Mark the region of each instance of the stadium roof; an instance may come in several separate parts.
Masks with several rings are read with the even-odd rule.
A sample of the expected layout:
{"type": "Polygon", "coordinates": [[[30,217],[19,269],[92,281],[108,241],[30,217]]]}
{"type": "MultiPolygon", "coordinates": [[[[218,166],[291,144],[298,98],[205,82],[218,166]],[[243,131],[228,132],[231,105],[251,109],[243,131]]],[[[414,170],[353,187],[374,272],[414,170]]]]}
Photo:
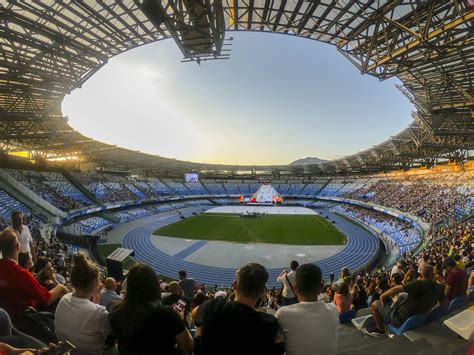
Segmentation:
{"type": "Polygon", "coordinates": [[[10,0],[0,4],[0,149],[5,152],[31,151],[49,158],[81,157],[82,161],[96,162],[104,167],[145,168],[159,171],[246,170],[289,170],[287,166],[247,167],[185,162],[133,151],[103,143],[84,136],[70,127],[61,110],[61,103],[65,95],[81,85],[114,56],[135,47],[167,38],[174,39],[187,60],[207,60],[228,55],[222,50],[224,31],[261,31],[282,33],[330,43],[362,72],[383,79],[396,76],[404,83],[398,88],[416,107],[411,124],[405,130],[374,147],[344,158],[307,167],[310,172],[368,172],[410,167],[414,164],[431,165],[438,158],[462,160],[474,146],[474,120],[473,77],[474,73],[473,0],[406,1],[400,0],[228,0],[134,0],[18,1],[10,0]]]}

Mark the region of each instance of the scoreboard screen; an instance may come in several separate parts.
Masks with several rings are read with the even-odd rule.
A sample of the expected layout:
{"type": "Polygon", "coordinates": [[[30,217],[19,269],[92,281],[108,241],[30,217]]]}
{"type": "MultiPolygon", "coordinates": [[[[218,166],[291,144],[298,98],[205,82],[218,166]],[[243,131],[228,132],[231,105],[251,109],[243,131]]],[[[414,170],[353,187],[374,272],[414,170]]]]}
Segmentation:
{"type": "Polygon", "coordinates": [[[198,182],[198,174],[196,173],[186,173],[185,176],[185,181],[188,182],[198,182]]]}

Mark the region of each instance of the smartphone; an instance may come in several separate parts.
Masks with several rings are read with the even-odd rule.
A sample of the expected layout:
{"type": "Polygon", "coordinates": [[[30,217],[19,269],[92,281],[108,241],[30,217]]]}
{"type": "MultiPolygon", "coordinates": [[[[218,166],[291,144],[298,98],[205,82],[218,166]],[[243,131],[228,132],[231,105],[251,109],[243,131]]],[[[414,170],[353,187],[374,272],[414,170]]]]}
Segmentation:
{"type": "Polygon", "coordinates": [[[56,347],[47,352],[47,354],[58,355],[66,355],[76,350],[76,348],[74,345],[67,341],[60,341],[56,347]]]}
{"type": "Polygon", "coordinates": [[[186,304],[186,302],[185,301],[180,299],[181,300],[177,300],[179,301],[173,305],[173,308],[177,310],[179,312],[180,312],[185,308],[186,304]]]}

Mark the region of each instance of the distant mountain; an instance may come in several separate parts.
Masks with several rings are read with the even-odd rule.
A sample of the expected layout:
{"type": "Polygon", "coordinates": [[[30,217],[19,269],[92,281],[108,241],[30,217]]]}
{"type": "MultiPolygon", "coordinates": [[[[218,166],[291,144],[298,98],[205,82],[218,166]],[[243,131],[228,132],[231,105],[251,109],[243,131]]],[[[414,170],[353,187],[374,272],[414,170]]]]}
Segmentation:
{"type": "Polygon", "coordinates": [[[320,163],[327,161],[316,157],[307,157],[303,159],[299,159],[289,164],[290,165],[294,166],[295,165],[308,165],[320,163]]]}

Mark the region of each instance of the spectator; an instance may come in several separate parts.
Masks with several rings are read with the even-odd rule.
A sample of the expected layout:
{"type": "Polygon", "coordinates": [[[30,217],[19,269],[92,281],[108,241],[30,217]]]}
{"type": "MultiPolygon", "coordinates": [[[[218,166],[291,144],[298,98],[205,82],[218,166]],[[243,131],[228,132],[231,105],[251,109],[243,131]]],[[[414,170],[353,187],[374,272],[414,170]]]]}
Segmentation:
{"type": "Polygon", "coordinates": [[[59,284],[55,280],[52,264],[48,258],[44,257],[39,257],[36,263],[34,268],[34,272],[37,278],[41,285],[49,290],[50,290],[59,284]]]}
{"type": "Polygon", "coordinates": [[[401,274],[402,277],[404,274],[403,270],[404,266],[403,262],[401,261],[400,261],[396,263],[392,268],[390,276],[392,276],[397,273],[401,274]]]}
{"type": "Polygon", "coordinates": [[[406,273],[404,276],[403,281],[404,284],[407,284],[415,280],[415,273],[413,268],[410,268],[406,273]]]}
{"type": "Polygon", "coordinates": [[[336,354],[339,322],[338,314],[334,304],[318,301],[318,297],[321,291],[322,285],[322,277],[321,270],[315,264],[303,264],[296,269],[295,282],[295,291],[299,299],[300,303],[281,308],[277,311],[276,316],[279,322],[285,341],[285,350],[287,355],[298,354],[336,354]]]}
{"type": "Polygon", "coordinates": [[[380,297],[380,300],[374,302],[371,307],[375,322],[375,327],[363,329],[366,334],[375,337],[385,334],[384,327],[384,323],[398,327],[402,325],[405,320],[414,315],[424,313],[430,311],[438,302],[445,308],[447,304],[442,286],[435,282],[434,277],[434,271],[432,266],[428,264],[424,264],[421,268],[421,275],[422,279],[411,282],[405,285],[399,285],[391,288],[380,297]],[[388,303],[390,298],[405,291],[408,295],[399,295],[397,302],[392,305],[388,303]]]}
{"type": "Polygon", "coordinates": [[[337,310],[339,314],[344,314],[349,312],[352,304],[352,296],[350,292],[349,291],[349,286],[347,283],[343,282],[339,285],[334,298],[334,303],[336,306],[337,310]]]}
{"type": "Polygon", "coordinates": [[[196,316],[200,306],[201,305],[207,300],[207,296],[202,292],[201,292],[197,294],[194,301],[193,308],[191,313],[192,321],[194,322],[196,318],[196,316]]]}
{"type": "Polygon", "coordinates": [[[359,277],[354,284],[352,288],[351,293],[353,298],[353,302],[352,302],[355,310],[363,309],[368,307],[367,302],[367,293],[364,286],[362,277],[359,277]]]}
{"type": "Polygon", "coordinates": [[[99,270],[96,265],[89,262],[82,253],[75,253],[73,260],[73,265],[70,277],[70,281],[75,291],[68,294],[61,299],[55,313],[55,328],[58,339],[64,341],[68,341],[75,345],[80,353],[101,354],[103,350],[105,341],[111,330],[107,310],[102,306],[98,304],[100,297],[101,286],[99,270]]]}
{"type": "Polygon", "coordinates": [[[461,254],[462,258],[462,261],[465,266],[467,266],[470,262],[470,260],[468,252],[465,250],[463,250],[461,254]]]}
{"type": "Polygon", "coordinates": [[[177,300],[183,299],[183,292],[178,282],[174,281],[168,284],[168,292],[162,294],[162,304],[165,305],[171,306],[177,302],[179,301],[177,300]]]}
{"type": "Polygon", "coordinates": [[[101,294],[100,299],[100,305],[103,306],[110,312],[109,308],[124,300],[121,296],[117,294],[117,284],[115,279],[111,277],[108,277],[104,282],[104,287],[101,294]]]}
{"type": "Polygon", "coordinates": [[[474,271],[472,271],[469,278],[468,284],[468,288],[472,288],[470,287],[474,286],[474,271]]]}
{"type": "Polygon", "coordinates": [[[442,270],[436,265],[435,267],[434,265],[434,269],[435,281],[440,284],[444,284],[445,282],[445,281],[442,275],[442,270]]]}
{"type": "Polygon", "coordinates": [[[459,254],[455,254],[457,255],[454,255],[454,260],[457,268],[458,268],[464,272],[466,271],[465,265],[461,260],[461,258],[459,254]]]}
{"type": "Polygon", "coordinates": [[[268,280],[268,272],[261,264],[251,263],[240,268],[237,272],[233,287],[235,294],[235,301],[229,302],[220,297],[206,302],[199,307],[195,321],[197,341],[200,346],[196,348],[196,354],[204,354],[211,355],[224,353],[228,355],[239,354],[281,354],[281,349],[275,343],[279,326],[275,317],[255,310],[258,299],[264,297],[266,293],[265,285],[268,280]]]}
{"type": "Polygon", "coordinates": [[[124,301],[113,310],[110,316],[113,331],[118,339],[119,354],[146,354],[150,353],[175,354],[175,344],[183,353],[190,353],[193,348],[193,341],[183,322],[175,311],[168,306],[160,306],[161,293],[159,280],[155,272],[148,265],[138,264],[131,269],[127,278],[127,289],[124,301]]]}
{"type": "Polygon", "coordinates": [[[291,271],[283,270],[280,274],[277,279],[278,282],[283,284],[282,297],[282,306],[292,305],[298,302],[297,296],[294,291],[295,279],[295,272],[299,265],[297,261],[293,260],[290,264],[291,271]]]}
{"type": "Polygon", "coordinates": [[[16,234],[18,238],[20,245],[20,252],[23,252],[31,254],[33,262],[36,263],[37,258],[30,230],[29,230],[28,226],[24,225],[23,217],[23,213],[20,211],[14,211],[11,216],[12,224],[12,228],[16,234]]]}
{"type": "Polygon", "coordinates": [[[381,275],[377,277],[376,287],[375,290],[377,294],[376,299],[379,299],[382,294],[389,290],[391,286],[390,286],[388,277],[384,274],[381,274],[381,275]]]}
{"type": "Polygon", "coordinates": [[[430,258],[428,254],[426,253],[424,253],[420,259],[419,259],[417,264],[418,266],[418,274],[421,274],[421,270],[423,266],[423,265],[431,263],[430,262],[430,258]]]}
{"type": "Polygon", "coordinates": [[[68,271],[66,267],[58,267],[57,272],[55,275],[56,281],[61,284],[66,284],[66,278],[68,271]]]}
{"type": "Polygon", "coordinates": [[[18,261],[19,266],[20,266],[26,270],[31,271],[34,265],[30,253],[21,253],[20,251],[18,261]]]}
{"type": "Polygon", "coordinates": [[[40,284],[32,274],[18,265],[18,259],[20,247],[17,236],[12,229],[5,229],[0,237],[0,250],[2,253],[2,259],[0,259],[0,307],[5,309],[13,319],[13,322],[19,329],[29,333],[27,329],[30,329],[31,324],[23,324],[24,318],[20,316],[25,309],[29,307],[36,308],[38,304],[43,305],[50,305],[69,291],[64,285],[58,285],[49,291],[40,284]]]}
{"type": "Polygon", "coordinates": [[[341,270],[341,274],[339,278],[336,282],[337,287],[338,286],[342,283],[344,282],[345,283],[350,284],[352,280],[352,277],[348,268],[347,267],[343,267],[341,270]]]}
{"type": "Polygon", "coordinates": [[[194,279],[188,278],[187,279],[187,274],[185,270],[181,270],[180,272],[179,270],[179,285],[183,291],[184,295],[184,297],[189,303],[193,302],[194,298],[194,292],[196,287],[196,283],[194,279]]]}
{"type": "Polygon", "coordinates": [[[402,285],[403,281],[402,275],[399,273],[395,273],[391,275],[390,282],[389,286],[392,287],[399,285],[402,285]]]}
{"type": "Polygon", "coordinates": [[[458,268],[456,263],[454,259],[448,256],[443,262],[442,269],[446,270],[446,275],[445,296],[450,300],[460,296],[466,295],[467,290],[468,282],[465,272],[458,268]]]}
{"type": "MultiPolygon", "coordinates": [[[[45,257],[39,257],[35,265],[34,270],[36,277],[42,286],[46,288],[49,291],[55,288],[59,284],[56,280],[54,275],[51,261],[45,257]]],[[[59,302],[59,299],[50,305],[46,307],[40,307],[41,310],[50,312],[54,313],[59,302]]]]}

